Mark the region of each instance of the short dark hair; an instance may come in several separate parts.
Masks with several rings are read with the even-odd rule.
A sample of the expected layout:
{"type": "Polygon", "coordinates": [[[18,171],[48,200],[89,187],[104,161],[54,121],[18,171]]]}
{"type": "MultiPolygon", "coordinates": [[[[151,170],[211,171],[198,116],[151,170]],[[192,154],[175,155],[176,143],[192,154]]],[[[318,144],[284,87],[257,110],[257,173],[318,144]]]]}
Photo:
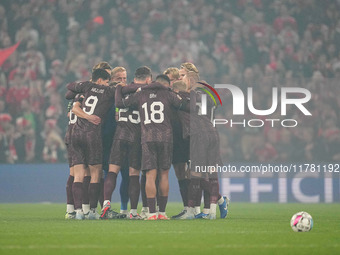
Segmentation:
{"type": "Polygon", "coordinates": [[[93,65],[92,72],[96,69],[105,69],[103,70],[109,69],[111,70],[112,68],[108,62],[99,62],[99,63],[94,66],[93,65]]]}
{"type": "Polygon", "coordinates": [[[99,79],[108,80],[110,79],[110,75],[106,70],[100,69],[95,69],[94,71],[93,69],[92,76],[92,81],[95,82],[99,79]]]}
{"type": "Polygon", "coordinates": [[[148,77],[152,77],[151,70],[150,68],[146,66],[142,66],[142,67],[137,68],[135,72],[135,76],[134,74],[135,79],[140,80],[144,80],[148,78],[148,77]]]}
{"type": "Polygon", "coordinates": [[[168,83],[166,84],[170,85],[170,81],[171,82],[168,76],[164,74],[161,74],[157,76],[155,81],[161,83],[168,83]]]}

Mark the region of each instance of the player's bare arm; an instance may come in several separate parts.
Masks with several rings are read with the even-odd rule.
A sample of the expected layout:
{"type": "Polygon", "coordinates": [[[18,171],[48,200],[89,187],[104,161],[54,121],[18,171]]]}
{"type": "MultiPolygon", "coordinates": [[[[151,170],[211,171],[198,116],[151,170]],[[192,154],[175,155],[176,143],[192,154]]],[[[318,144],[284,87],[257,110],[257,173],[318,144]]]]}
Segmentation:
{"type": "Polygon", "coordinates": [[[86,119],[87,120],[93,124],[95,125],[99,125],[101,122],[101,118],[96,115],[90,115],[84,112],[81,108],[81,103],[79,102],[75,102],[72,109],[72,112],[77,115],[77,117],[86,119]]]}

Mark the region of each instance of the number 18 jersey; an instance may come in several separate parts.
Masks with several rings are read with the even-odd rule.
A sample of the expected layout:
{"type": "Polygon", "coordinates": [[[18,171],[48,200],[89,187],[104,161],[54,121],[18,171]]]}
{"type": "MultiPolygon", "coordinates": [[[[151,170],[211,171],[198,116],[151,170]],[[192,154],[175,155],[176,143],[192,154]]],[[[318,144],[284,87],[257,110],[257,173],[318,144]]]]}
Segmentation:
{"type": "Polygon", "coordinates": [[[171,120],[170,121],[172,108],[179,109],[182,105],[183,101],[181,97],[159,84],[155,83],[142,87],[141,92],[137,92],[126,99],[122,100],[123,106],[127,107],[131,106],[139,110],[141,123],[141,140],[142,144],[149,142],[162,142],[173,143],[173,138],[171,120]]]}

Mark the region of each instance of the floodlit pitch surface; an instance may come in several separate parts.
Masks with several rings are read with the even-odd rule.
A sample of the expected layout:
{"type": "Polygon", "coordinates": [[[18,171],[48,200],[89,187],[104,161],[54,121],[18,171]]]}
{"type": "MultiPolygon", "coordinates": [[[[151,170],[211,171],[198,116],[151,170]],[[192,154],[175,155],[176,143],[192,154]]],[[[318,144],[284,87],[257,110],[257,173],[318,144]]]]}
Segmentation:
{"type": "MultiPolygon", "coordinates": [[[[227,219],[205,220],[137,221],[126,220],[70,221],[64,220],[65,206],[61,204],[0,204],[0,254],[116,254],[209,254],[340,254],[340,204],[273,204],[265,203],[255,204],[231,203],[230,212],[227,219]],[[312,232],[302,233],[296,233],[291,230],[290,225],[291,216],[295,213],[302,210],[310,213],[314,220],[314,226],[312,232]]],[[[180,203],[170,203],[167,208],[168,216],[173,215],[180,211],[181,207],[180,203]]]]}

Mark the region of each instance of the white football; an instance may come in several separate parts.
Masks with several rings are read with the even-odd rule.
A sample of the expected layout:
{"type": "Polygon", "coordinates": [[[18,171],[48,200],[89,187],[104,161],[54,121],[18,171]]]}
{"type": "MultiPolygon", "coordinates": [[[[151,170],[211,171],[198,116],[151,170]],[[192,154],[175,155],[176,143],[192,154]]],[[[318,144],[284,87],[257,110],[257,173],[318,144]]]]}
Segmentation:
{"type": "Polygon", "coordinates": [[[306,232],[310,231],[313,227],[313,221],[312,217],[309,213],[302,211],[293,215],[290,222],[291,228],[296,232],[306,232]]]}

